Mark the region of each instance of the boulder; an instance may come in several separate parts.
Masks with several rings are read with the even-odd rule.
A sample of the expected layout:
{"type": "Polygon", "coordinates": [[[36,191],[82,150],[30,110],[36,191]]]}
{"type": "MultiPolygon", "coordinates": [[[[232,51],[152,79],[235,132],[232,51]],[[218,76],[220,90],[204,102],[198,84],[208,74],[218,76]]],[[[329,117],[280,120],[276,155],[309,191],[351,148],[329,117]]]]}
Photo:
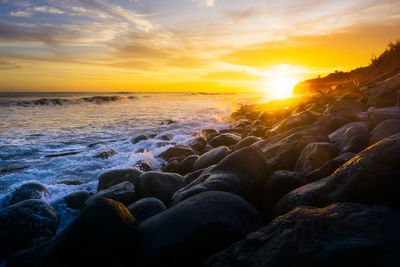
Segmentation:
{"type": "Polygon", "coordinates": [[[258,141],[260,141],[260,138],[255,136],[247,136],[247,137],[243,139],[236,144],[234,149],[235,151],[245,147],[249,146],[258,141]]]}
{"type": "Polygon", "coordinates": [[[234,145],[240,141],[242,139],[237,135],[229,133],[225,133],[223,134],[217,135],[216,137],[212,138],[209,142],[210,145],[214,147],[225,146],[229,146],[227,147],[234,145]]]}
{"type": "Polygon", "coordinates": [[[393,106],[396,105],[397,94],[400,87],[400,76],[396,75],[398,76],[386,81],[380,85],[375,86],[371,88],[369,93],[370,95],[368,99],[368,104],[372,106],[385,107],[393,106]]]}
{"type": "Polygon", "coordinates": [[[138,190],[141,197],[155,197],[161,200],[167,205],[169,204],[172,196],[175,192],[183,186],[183,180],[181,175],[174,173],[149,172],[146,172],[140,176],[139,186],[138,190]]]}
{"type": "Polygon", "coordinates": [[[318,142],[314,143],[309,143],[302,151],[297,161],[295,166],[295,170],[302,173],[308,173],[321,167],[323,164],[337,156],[339,152],[337,147],[334,144],[326,142],[318,142]]]}
{"type": "Polygon", "coordinates": [[[138,161],[137,161],[134,166],[134,168],[135,168],[143,172],[152,171],[154,171],[155,170],[149,161],[145,159],[143,159],[138,161]]]}
{"type": "Polygon", "coordinates": [[[329,138],[332,143],[338,143],[342,137],[346,132],[349,128],[356,127],[362,127],[366,129],[366,130],[370,130],[370,126],[368,122],[362,121],[355,121],[357,122],[352,122],[344,125],[328,135],[329,138]]]}
{"type": "Polygon", "coordinates": [[[124,205],[111,199],[101,198],[97,198],[84,208],[74,220],[63,230],[56,237],[43,251],[38,262],[40,266],[123,266],[127,266],[132,263],[139,250],[139,242],[138,225],[134,218],[124,205]]]}
{"type": "Polygon", "coordinates": [[[215,166],[205,171],[194,181],[177,191],[173,197],[173,203],[174,205],[192,196],[205,191],[223,191],[232,193],[241,196],[248,201],[257,205],[259,201],[260,186],[264,178],[265,164],[262,153],[257,149],[250,147],[246,147],[231,154],[225,158],[215,166]]]}
{"type": "Polygon", "coordinates": [[[321,128],[325,130],[323,131],[327,134],[331,133],[336,130],[342,126],[351,122],[353,121],[349,118],[343,115],[339,114],[327,114],[315,122],[314,125],[321,128]]]}
{"type": "Polygon", "coordinates": [[[211,168],[216,165],[213,165],[208,168],[205,168],[194,171],[183,176],[183,180],[185,185],[187,185],[194,181],[195,180],[204,172],[210,168],[211,168]]]}
{"type": "Polygon", "coordinates": [[[214,137],[219,134],[219,131],[214,129],[203,129],[201,133],[207,140],[210,140],[214,137]]]}
{"type": "Polygon", "coordinates": [[[78,209],[79,210],[83,208],[86,201],[86,200],[92,196],[93,196],[93,193],[89,191],[85,190],[81,190],[81,191],[74,192],[70,194],[69,194],[62,199],[62,202],[64,202],[68,208],[74,209],[78,209]]]}
{"type": "Polygon", "coordinates": [[[330,267],[339,266],[396,266],[400,264],[399,245],[400,232],[398,228],[400,221],[400,214],[382,206],[372,206],[350,203],[339,203],[324,208],[298,207],[287,214],[275,219],[272,223],[249,235],[243,240],[229,247],[207,260],[205,266],[290,266],[309,267],[326,266],[330,267]]]}
{"type": "Polygon", "coordinates": [[[137,195],[135,190],[135,186],[131,183],[127,181],[125,181],[108,188],[100,191],[96,194],[87,199],[85,203],[86,207],[88,205],[95,200],[101,198],[109,198],[127,205],[131,203],[136,199],[137,195]]]}
{"type": "Polygon", "coordinates": [[[144,198],[135,202],[127,207],[127,208],[139,223],[144,221],[153,216],[162,212],[166,210],[166,207],[163,202],[156,198],[152,197],[147,197],[149,198],[144,198]]]}
{"type": "Polygon", "coordinates": [[[84,184],[84,182],[79,180],[65,180],[58,182],[58,184],[73,185],[80,185],[84,184]]]}
{"type": "Polygon", "coordinates": [[[247,202],[241,198],[232,194],[224,192],[211,192],[201,193],[186,200],[161,213],[150,218],[141,224],[141,239],[143,243],[144,257],[145,259],[144,266],[202,266],[203,260],[231,244],[245,237],[245,235],[260,228],[263,224],[262,219],[258,212],[247,202]]]}
{"type": "Polygon", "coordinates": [[[400,185],[400,149],[400,134],[396,134],[381,141],[359,153],[346,163],[339,168],[331,175],[318,181],[311,183],[292,191],[283,197],[277,204],[274,209],[275,216],[284,214],[298,206],[305,205],[318,207],[322,207],[337,202],[356,202],[374,205],[377,204],[386,205],[396,210],[400,210],[400,196],[397,189],[400,185]]]}
{"type": "Polygon", "coordinates": [[[44,197],[49,197],[50,193],[47,188],[43,185],[39,183],[34,182],[30,182],[24,184],[19,187],[13,192],[12,191],[11,197],[8,204],[12,205],[25,200],[32,199],[41,199],[44,197]]]}
{"type": "Polygon", "coordinates": [[[138,179],[138,178],[142,173],[141,171],[135,168],[129,168],[127,169],[117,169],[105,172],[106,173],[101,174],[99,178],[98,179],[98,191],[102,190],[122,182],[126,181],[130,182],[134,185],[135,185],[138,179]]]}
{"type": "Polygon", "coordinates": [[[286,131],[291,129],[307,125],[314,123],[316,121],[316,117],[309,111],[304,111],[297,114],[291,116],[285,119],[277,126],[273,129],[274,133],[278,134],[286,131]]]}
{"type": "Polygon", "coordinates": [[[117,153],[114,149],[110,149],[108,150],[102,151],[95,154],[93,157],[96,158],[106,159],[113,156],[117,153]]]}
{"type": "Polygon", "coordinates": [[[324,116],[329,115],[335,115],[344,116],[348,118],[353,121],[359,119],[358,114],[366,110],[366,106],[363,104],[353,99],[343,99],[336,101],[327,105],[323,113],[324,116]]]}
{"type": "Polygon", "coordinates": [[[371,121],[376,125],[386,120],[391,119],[400,119],[400,106],[392,106],[394,107],[380,108],[370,108],[368,111],[368,116],[371,121]]]}
{"type": "Polygon", "coordinates": [[[191,148],[195,151],[199,153],[203,150],[207,143],[207,139],[203,136],[199,136],[195,138],[191,140],[190,140],[188,144],[190,148],[191,148]]]}
{"type": "Polygon", "coordinates": [[[390,119],[384,121],[380,123],[372,130],[371,135],[369,142],[370,145],[374,144],[383,139],[395,134],[400,133],[400,119],[390,119]]]}
{"type": "Polygon", "coordinates": [[[262,190],[262,204],[261,208],[262,214],[266,222],[270,220],[273,208],[280,198],[291,191],[306,184],[306,180],[304,178],[299,172],[287,170],[279,170],[274,172],[265,180],[262,190]]]}
{"type": "Polygon", "coordinates": [[[131,142],[132,144],[136,144],[141,141],[149,139],[147,136],[143,135],[138,135],[140,136],[135,136],[137,137],[132,138],[131,142]]]}
{"type": "Polygon", "coordinates": [[[195,155],[196,153],[193,149],[187,146],[183,145],[178,145],[174,147],[169,148],[158,156],[167,161],[169,161],[173,158],[181,157],[184,158],[191,155],[195,155]]]}
{"type": "Polygon", "coordinates": [[[193,169],[194,165],[196,161],[199,157],[198,155],[193,155],[186,157],[184,160],[179,163],[179,173],[183,175],[184,175],[191,172],[193,169]]]}
{"type": "Polygon", "coordinates": [[[25,200],[0,210],[0,260],[13,252],[32,243],[38,239],[45,239],[54,236],[58,227],[58,216],[53,207],[43,200],[33,199],[25,200]]]}
{"type": "Polygon", "coordinates": [[[355,125],[354,126],[350,126],[343,134],[339,139],[337,142],[338,148],[339,146],[340,153],[344,153],[349,152],[357,153],[368,147],[369,143],[370,135],[371,137],[369,130],[363,126],[355,125]]]}
{"type": "Polygon", "coordinates": [[[231,151],[228,147],[224,146],[220,146],[202,155],[195,161],[193,166],[193,170],[197,170],[209,167],[209,166],[214,165],[218,163],[224,158],[228,155],[229,155],[231,151]]]}

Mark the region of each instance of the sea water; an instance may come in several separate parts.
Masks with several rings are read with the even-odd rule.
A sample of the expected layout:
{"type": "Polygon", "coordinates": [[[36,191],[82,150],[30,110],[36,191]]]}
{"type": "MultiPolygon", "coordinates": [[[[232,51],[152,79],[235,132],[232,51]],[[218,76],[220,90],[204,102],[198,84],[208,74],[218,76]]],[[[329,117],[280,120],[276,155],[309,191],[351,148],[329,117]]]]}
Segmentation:
{"type": "Polygon", "coordinates": [[[100,174],[111,169],[133,167],[137,161],[143,159],[150,161],[155,168],[159,169],[163,160],[156,157],[174,144],[185,144],[201,129],[212,127],[218,129],[225,127],[230,123],[230,113],[239,105],[263,99],[263,94],[213,94],[191,93],[0,93],[0,207],[7,205],[6,201],[11,192],[23,183],[34,181],[43,184],[49,189],[51,196],[45,200],[52,203],[73,192],[85,189],[96,193],[97,179],[100,174]],[[132,138],[141,134],[157,136],[135,144],[131,143],[132,138]],[[111,150],[116,154],[106,159],[93,157],[98,153],[111,150]],[[71,185],[59,184],[65,180],[79,180],[85,183],[81,185],[71,185]],[[172,139],[165,141],[158,137],[168,134],[172,139]],[[54,157],[48,157],[69,152],[74,154],[54,157]]]}

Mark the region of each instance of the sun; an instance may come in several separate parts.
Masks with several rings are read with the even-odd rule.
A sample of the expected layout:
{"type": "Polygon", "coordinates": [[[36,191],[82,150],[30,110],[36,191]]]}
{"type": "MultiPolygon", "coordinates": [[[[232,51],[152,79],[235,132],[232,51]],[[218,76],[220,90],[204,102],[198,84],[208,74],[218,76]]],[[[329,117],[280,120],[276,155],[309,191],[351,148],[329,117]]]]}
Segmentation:
{"type": "Polygon", "coordinates": [[[293,96],[293,89],[298,82],[298,80],[293,77],[289,76],[279,76],[281,77],[271,78],[264,86],[264,91],[266,91],[267,92],[269,96],[273,97],[275,99],[283,99],[288,98],[293,96]]]}

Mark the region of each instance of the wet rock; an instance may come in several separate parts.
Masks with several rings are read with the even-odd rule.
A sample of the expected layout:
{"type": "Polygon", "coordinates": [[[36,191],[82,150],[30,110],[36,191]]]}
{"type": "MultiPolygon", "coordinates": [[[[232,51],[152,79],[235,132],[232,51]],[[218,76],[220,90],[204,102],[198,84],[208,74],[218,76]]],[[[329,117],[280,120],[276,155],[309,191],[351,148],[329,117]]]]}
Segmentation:
{"type": "Polygon", "coordinates": [[[110,199],[98,198],[83,209],[79,215],[45,248],[38,262],[40,266],[80,266],[128,266],[138,251],[138,225],[131,213],[120,203],[110,199]]]}
{"type": "Polygon", "coordinates": [[[191,148],[195,151],[199,153],[203,150],[207,143],[207,139],[203,136],[199,136],[195,138],[191,140],[190,140],[188,144],[190,148],[191,148]]]}
{"type": "Polygon", "coordinates": [[[56,232],[58,225],[58,217],[56,212],[51,205],[42,200],[34,199],[30,199],[19,202],[6,208],[0,210],[0,259],[1,259],[9,255],[13,252],[25,246],[27,246],[34,241],[38,239],[44,239],[52,237],[56,232]]]}
{"type": "Polygon", "coordinates": [[[169,161],[173,158],[179,157],[183,157],[184,158],[191,155],[195,155],[196,153],[194,150],[187,146],[181,145],[177,145],[179,146],[172,147],[161,153],[159,156],[160,157],[165,160],[168,161],[169,161]]]}
{"type": "MultiPolygon", "coordinates": [[[[189,184],[198,178],[205,170],[210,168],[211,166],[208,168],[200,169],[187,174],[183,176],[183,180],[185,185],[187,185],[189,184]]],[[[215,166],[214,164],[213,166],[215,166]]]]}
{"type": "Polygon", "coordinates": [[[133,202],[137,197],[135,186],[130,182],[129,181],[125,181],[112,186],[106,189],[100,191],[96,194],[90,197],[85,203],[86,207],[88,205],[96,199],[101,198],[109,198],[127,205],[133,202]]]}
{"type": "Polygon", "coordinates": [[[136,144],[141,141],[143,141],[149,139],[147,136],[143,135],[138,135],[140,136],[137,136],[133,138],[132,138],[131,142],[132,144],[136,144]]]}
{"type": "Polygon", "coordinates": [[[128,168],[126,169],[116,169],[109,171],[106,172],[100,175],[98,179],[98,191],[105,189],[122,182],[126,181],[130,182],[134,185],[135,185],[139,177],[142,173],[141,171],[135,168],[128,168]]]}
{"type": "Polygon", "coordinates": [[[398,253],[400,233],[398,226],[400,222],[400,214],[382,206],[372,206],[350,203],[340,203],[323,208],[299,207],[287,214],[276,219],[267,226],[251,234],[245,239],[235,244],[215,255],[206,262],[205,266],[308,266],[312,267],[323,266],[392,266],[400,264],[400,258],[398,253]]]}
{"type": "Polygon", "coordinates": [[[70,194],[66,196],[61,200],[66,203],[66,205],[68,208],[81,210],[83,208],[86,201],[86,200],[92,196],[93,196],[93,193],[89,191],[85,190],[81,190],[70,194]]]}
{"type": "Polygon", "coordinates": [[[134,168],[135,168],[143,172],[153,171],[155,170],[152,166],[150,162],[147,160],[143,160],[143,159],[136,162],[135,166],[134,164],[134,168]]]}
{"type": "Polygon", "coordinates": [[[168,205],[170,201],[173,194],[179,189],[183,186],[183,182],[182,178],[179,174],[173,173],[148,172],[147,172],[140,176],[139,187],[139,192],[142,197],[155,197],[159,199],[168,205]]]}
{"type": "Polygon", "coordinates": [[[40,199],[44,197],[48,197],[51,195],[50,194],[47,188],[43,185],[38,183],[32,182],[21,185],[12,193],[9,203],[11,205],[12,205],[25,200],[32,199],[40,199]]]}
{"type": "Polygon", "coordinates": [[[245,237],[246,234],[256,230],[263,225],[262,219],[255,208],[241,198],[232,194],[224,192],[203,192],[184,201],[163,212],[148,219],[141,224],[141,239],[143,243],[145,266],[202,266],[203,260],[231,244],[245,237]]]}
{"type": "Polygon", "coordinates": [[[229,146],[234,145],[240,141],[241,139],[240,137],[234,134],[226,133],[222,134],[221,134],[213,138],[209,141],[209,144],[214,147],[225,146],[229,146]]]}
{"type": "Polygon", "coordinates": [[[322,207],[337,202],[356,202],[374,205],[379,204],[386,205],[396,210],[400,210],[400,196],[397,189],[400,185],[400,152],[400,134],[396,134],[377,143],[358,154],[339,168],[331,175],[318,181],[311,183],[292,191],[286,195],[279,201],[274,209],[275,216],[284,214],[298,206],[305,205],[318,207],[322,207]]]}
{"type": "Polygon", "coordinates": [[[195,163],[196,161],[199,157],[198,155],[193,155],[186,157],[184,160],[179,163],[179,168],[180,174],[184,175],[192,171],[195,163]]]}
{"type": "Polygon", "coordinates": [[[349,152],[357,153],[361,151],[367,147],[369,145],[370,133],[368,129],[362,126],[356,125],[352,126],[350,126],[343,134],[339,139],[337,142],[340,152],[340,153],[344,153],[349,152]]]}
{"type": "Polygon", "coordinates": [[[380,108],[368,109],[368,114],[369,118],[375,125],[386,120],[391,119],[400,119],[400,106],[392,106],[394,107],[380,108]]]}
{"type": "Polygon", "coordinates": [[[240,141],[236,144],[234,149],[235,151],[241,149],[241,148],[249,146],[258,141],[260,141],[260,138],[255,136],[248,136],[240,141]]]}
{"type": "Polygon", "coordinates": [[[158,139],[165,141],[171,141],[173,137],[174,136],[167,134],[166,134],[159,136],[158,139]]]}
{"type": "Polygon", "coordinates": [[[295,166],[295,170],[302,173],[308,173],[321,167],[325,163],[330,160],[338,156],[339,152],[337,147],[333,144],[325,142],[318,142],[316,143],[311,143],[306,146],[302,151],[297,161],[295,166]]]}
{"type": "Polygon", "coordinates": [[[171,161],[163,168],[162,169],[163,172],[169,172],[176,173],[180,173],[180,168],[179,161],[177,160],[171,160],[173,161],[169,160],[171,161]]]}
{"type": "Polygon", "coordinates": [[[324,130],[326,134],[332,133],[334,131],[338,129],[342,126],[351,122],[353,121],[349,118],[343,115],[337,114],[328,114],[322,117],[313,124],[318,127],[319,127],[324,130]]]}
{"type": "Polygon", "coordinates": [[[262,137],[264,136],[266,132],[269,128],[261,126],[253,128],[249,131],[248,135],[251,136],[262,137]]]}
{"type": "Polygon", "coordinates": [[[384,83],[380,84],[382,85],[374,86],[371,88],[369,93],[370,95],[368,99],[368,104],[372,106],[385,107],[393,106],[396,105],[397,93],[400,87],[400,76],[396,75],[398,76],[390,80],[386,80],[384,83]]]}
{"type": "Polygon", "coordinates": [[[156,198],[152,197],[147,197],[149,198],[144,198],[135,202],[127,207],[127,208],[138,222],[142,222],[153,216],[162,212],[166,210],[166,207],[163,202],[156,198]]]}
{"type": "Polygon", "coordinates": [[[366,129],[366,130],[370,130],[370,126],[368,122],[362,121],[355,121],[357,122],[352,122],[344,125],[328,135],[329,138],[331,142],[336,143],[338,143],[342,137],[346,132],[349,128],[356,127],[362,127],[366,129]]]}
{"type": "Polygon", "coordinates": [[[363,104],[352,99],[344,99],[328,104],[323,113],[324,116],[329,115],[335,115],[344,116],[348,118],[353,121],[357,120],[359,119],[358,114],[366,110],[366,106],[363,104]]]}
{"type": "Polygon", "coordinates": [[[205,129],[203,130],[202,130],[201,134],[205,137],[206,137],[207,140],[211,140],[211,139],[219,134],[219,131],[214,129],[205,129]]]}
{"type": "Polygon", "coordinates": [[[50,158],[59,157],[71,155],[75,155],[83,152],[85,151],[71,151],[69,152],[57,153],[45,155],[45,158],[50,158]]]}
{"type": "Polygon", "coordinates": [[[73,185],[80,185],[84,184],[84,182],[79,180],[65,180],[58,182],[58,184],[73,185]]]}
{"type": "Polygon", "coordinates": [[[373,129],[371,133],[371,137],[369,141],[370,145],[374,144],[383,139],[395,134],[400,133],[400,119],[390,119],[384,121],[380,123],[373,129]]]}
{"type": "Polygon", "coordinates": [[[197,170],[202,169],[218,163],[224,158],[228,155],[229,155],[231,151],[228,147],[224,146],[220,146],[200,156],[195,162],[192,169],[197,170]]]}
{"type": "Polygon", "coordinates": [[[316,121],[316,117],[312,115],[313,114],[309,111],[304,111],[289,117],[285,119],[276,127],[272,130],[277,134],[278,134],[294,128],[303,126],[311,124],[315,122],[316,121]]]}
{"type": "Polygon", "coordinates": [[[307,183],[303,176],[299,172],[287,170],[279,170],[273,172],[266,180],[264,183],[262,193],[262,204],[261,208],[263,216],[266,222],[270,220],[271,218],[273,208],[280,198],[291,191],[304,185],[307,183]]]}
{"type": "Polygon", "coordinates": [[[116,153],[116,151],[112,149],[110,149],[108,150],[96,153],[93,157],[96,158],[106,159],[115,155],[116,153]]]}
{"type": "Polygon", "coordinates": [[[249,202],[257,204],[259,201],[259,191],[264,175],[265,167],[265,162],[263,158],[263,154],[258,150],[250,147],[246,147],[231,154],[224,159],[212,168],[204,172],[195,180],[175,193],[173,197],[173,204],[176,204],[192,196],[205,191],[223,191],[232,193],[241,196],[249,202]]]}

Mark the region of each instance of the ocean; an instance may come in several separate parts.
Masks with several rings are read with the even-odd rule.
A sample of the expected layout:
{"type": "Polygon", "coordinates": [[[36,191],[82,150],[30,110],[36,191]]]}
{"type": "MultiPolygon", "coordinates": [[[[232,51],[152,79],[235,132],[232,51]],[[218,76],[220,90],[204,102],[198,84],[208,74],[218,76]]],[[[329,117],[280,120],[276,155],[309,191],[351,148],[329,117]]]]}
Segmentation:
{"type": "Polygon", "coordinates": [[[26,182],[35,181],[44,184],[52,195],[46,200],[51,203],[70,193],[84,189],[96,192],[97,179],[100,174],[111,169],[132,167],[141,159],[149,160],[156,168],[160,168],[160,160],[155,157],[176,143],[186,143],[201,129],[212,127],[218,129],[225,127],[230,123],[229,119],[231,112],[240,105],[265,100],[264,94],[246,94],[166,93],[0,93],[0,207],[4,206],[10,193],[17,187],[26,182]],[[157,135],[153,138],[132,145],[131,138],[140,135],[157,135]],[[95,158],[96,153],[112,150],[116,153],[107,159],[95,158]],[[65,180],[79,180],[85,183],[81,185],[71,185],[59,184],[65,180]],[[168,142],[159,138],[164,135],[169,135],[172,139],[168,142]]]}

